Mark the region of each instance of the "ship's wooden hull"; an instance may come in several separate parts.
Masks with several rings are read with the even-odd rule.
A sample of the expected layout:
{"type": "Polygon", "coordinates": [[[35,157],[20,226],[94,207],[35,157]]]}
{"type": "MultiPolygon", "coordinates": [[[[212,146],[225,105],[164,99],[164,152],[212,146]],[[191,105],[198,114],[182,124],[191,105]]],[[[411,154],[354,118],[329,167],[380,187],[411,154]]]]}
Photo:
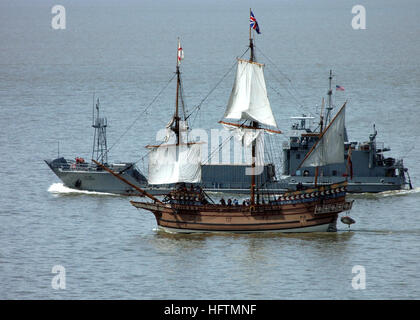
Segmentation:
{"type": "Polygon", "coordinates": [[[344,188],[327,189],[328,194],[321,195],[316,193],[314,189],[303,192],[290,193],[290,196],[282,197],[282,201],[262,205],[250,206],[202,205],[168,204],[140,202],[131,201],[133,206],[150,211],[155,215],[158,226],[164,230],[178,232],[230,232],[239,233],[262,232],[315,232],[336,231],[336,222],[339,212],[351,209],[351,202],[346,202],[344,188]]]}
{"type": "Polygon", "coordinates": [[[329,223],[324,225],[319,225],[308,227],[303,227],[288,229],[280,229],[258,230],[225,230],[208,230],[194,229],[174,228],[170,227],[158,226],[159,230],[161,230],[170,233],[230,233],[244,234],[249,233],[301,233],[324,232],[331,232],[335,231],[334,229],[335,223],[329,223]]]}

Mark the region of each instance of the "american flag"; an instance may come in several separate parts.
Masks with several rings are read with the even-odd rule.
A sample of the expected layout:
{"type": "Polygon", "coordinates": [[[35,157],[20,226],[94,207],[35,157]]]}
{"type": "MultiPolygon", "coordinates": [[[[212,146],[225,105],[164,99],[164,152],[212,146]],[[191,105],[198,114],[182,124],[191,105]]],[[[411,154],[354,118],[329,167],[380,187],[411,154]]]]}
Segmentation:
{"type": "Polygon", "coordinates": [[[259,29],[258,23],[257,22],[252,11],[251,10],[250,17],[250,27],[253,29],[259,34],[261,33],[259,29]]]}
{"type": "Polygon", "coordinates": [[[336,86],[336,91],[345,91],[344,87],[337,85],[336,86]]]}

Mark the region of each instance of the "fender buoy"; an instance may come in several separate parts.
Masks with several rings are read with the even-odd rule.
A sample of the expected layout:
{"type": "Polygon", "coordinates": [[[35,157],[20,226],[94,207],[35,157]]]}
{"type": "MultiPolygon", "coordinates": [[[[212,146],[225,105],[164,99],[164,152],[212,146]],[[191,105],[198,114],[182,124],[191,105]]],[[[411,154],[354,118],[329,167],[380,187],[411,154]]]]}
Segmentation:
{"type": "Polygon", "coordinates": [[[78,188],[80,188],[82,183],[80,179],[77,179],[75,183],[75,187],[78,188]]]}

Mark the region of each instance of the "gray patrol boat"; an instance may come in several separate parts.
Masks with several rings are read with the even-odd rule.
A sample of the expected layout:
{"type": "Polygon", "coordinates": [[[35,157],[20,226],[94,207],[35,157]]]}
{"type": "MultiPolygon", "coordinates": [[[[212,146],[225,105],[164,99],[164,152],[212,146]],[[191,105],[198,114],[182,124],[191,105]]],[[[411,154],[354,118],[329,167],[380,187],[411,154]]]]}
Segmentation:
{"type": "MultiPolygon", "coordinates": [[[[59,157],[53,160],[44,160],[47,164],[56,175],[61,179],[65,186],[74,189],[99,192],[129,195],[138,194],[138,192],[100,167],[93,163],[87,162],[82,157],[77,157],[74,159],[66,159],[63,157],[59,157]]],[[[108,163],[108,153],[106,133],[107,121],[106,117],[100,117],[99,110],[99,99],[97,99],[96,106],[96,117],[94,117],[92,126],[95,130],[93,143],[92,158],[119,174],[132,183],[143,187],[147,186],[147,180],[133,162],[108,163]]]]}
{"type": "MultiPolygon", "coordinates": [[[[369,141],[363,142],[351,142],[347,139],[344,144],[344,162],[339,164],[332,164],[319,167],[318,169],[317,184],[325,184],[336,183],[346,178],[348,182],[347,191],[351,193],[359,193],[370,192],[372,193],[409,188],[412,189],[411,183],[408,173],[408,169],[404,167],[403,160],[385,156],[385,152],[390,151],[390,148],[384,147],[384,143],[376,141],[377,132],[374,125],[373,130],[375,131],[369,135],[369,141]]],[[[288,142],[283,145],[283,167],[282,176],[278,183],[284,188],[297,190],[296,189],[304,187],[310,187],[315,184],[316,168],[312,167],[303,167],[298,169],[298,167],[307,154],[319,139],[319,132],[311,130],[308,122],[314,118],[303,115],[302,117],[293,117],[297,122],[292,125],[293,132],[288,142]]]]}
{"type": "MultiPolygon", "coordinates": [[[[348,140],[346,127],[344,131],[344,163],[326,165],[318,168],[312,167],[299,167],[306,155],[318,141],[324,125],[329,124],[333,107],[332,102],[332,91],[331,84],[333,75],[330,69],[329,80],[328,103],[324,120],[323,112],[324,100],[322,104],[318,129],[312,130],[309,123],[315,118],[304,115],[300,117],[291,117],[294,121],[289,141],[283,144],[283,175],[279,182],[284,188],[293,189],[313,186],[316,180],[318,184],[337,183],[345,178],[348,182],[347,191],[354,193],[363,193],[368,192],[373,193],[393,190],[412,189],[411,181],[408,173],[408,169],[404,167],[403,160],[387,157],[385,153],[392,149],[385,147],[383,142],[376,142],[377,130],[373,124],[373,133],[369,135],[369,140],[364,142],[353,142],[348,140]]],[[[343,87],[337,86],[340,91],[343,87]]]]}
{"type": "MultiPolygon", "coordinates": [[[[289,190],[299,190],[324,184],[340,183],[344,180],[348,180],[347,193],[375,193],[394,190],[413,189],[408,172],[408,169],[404,167],[403,160],[385,156],[385,152],[390,151],[390,147],[384,147],[384,143],[376,141],[377,132],[374,125],[374,132],[369,135],[369,141],[363,142],[351,142],[346,140],[344,144],[344,163],[332,164],[318,167],[318,175],[315,167],[306,167],[298,168],[305,157],[319,139],[320,132],[311,130],[309,122],[315,118],[305,115],[291,118],[297,122],[292,125],[293,130],[288,142],[283,143],[283,160],[281,176],[276,176],[276,167],[273,163],[265,164],[263,173],[259,177],[260,184],[266,186],[271,192],[289,190]]],[[[202,165],[202,187],[208,191],[226,191],[236,193],[245,193],[249,184],[249,176],[245,175],[245,170],[250,165],[235,165],[224,164],[220,165],[202,165]]]]}

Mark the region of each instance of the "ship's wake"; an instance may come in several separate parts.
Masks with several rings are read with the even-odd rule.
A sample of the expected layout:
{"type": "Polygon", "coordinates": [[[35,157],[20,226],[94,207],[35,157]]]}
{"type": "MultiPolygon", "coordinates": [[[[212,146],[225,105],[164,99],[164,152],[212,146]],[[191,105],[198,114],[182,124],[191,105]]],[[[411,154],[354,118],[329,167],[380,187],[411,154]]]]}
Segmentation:
{"type": "Polygon", "coordinates": [[[358,198],[366,198],[377,199],[387,197],[399,196],[416,195],[416,194],[420,195],[420,187],[415,187],[417,188],[410,189],[396,190],[386,191],[378,193],[368,193],[352,194],[348,194],[349,197],[357,199],[358,198]]]}
{"type": "Polygon", "coordinates": [[[49,192],[53,194],[62,195],[74,195],[78,194],[91,195],[95,195],[116,196],[120,196],[117,194],[109,193],[92,191],[82,190],[73,189],[65,186],[64,185],[63,183],[54,183],[49,187],[48,192],[49,192]]]}

